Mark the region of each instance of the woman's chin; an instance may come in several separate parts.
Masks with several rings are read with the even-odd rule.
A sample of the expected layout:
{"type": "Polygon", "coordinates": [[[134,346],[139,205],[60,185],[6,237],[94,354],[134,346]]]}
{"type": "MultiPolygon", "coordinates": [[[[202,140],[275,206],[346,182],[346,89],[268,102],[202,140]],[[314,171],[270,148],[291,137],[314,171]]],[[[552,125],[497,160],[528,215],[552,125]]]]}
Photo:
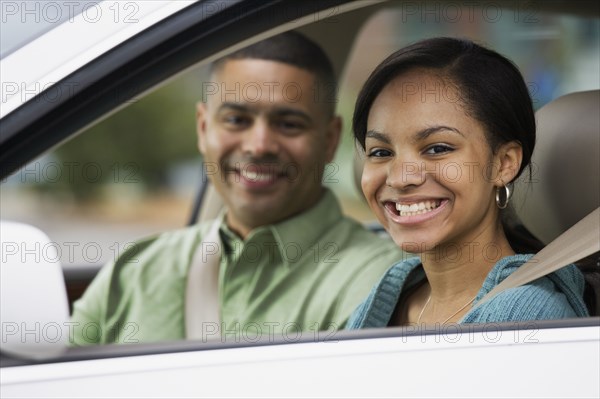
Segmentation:
{"type": "Polygon", "coordinates": [[[405,252],[412,254],[419,255],[425,252],[431,251],[433,249],[438,245],[437,241],[430,239],[432,238],[418,237],[407,237],[406,235],[398,236],[394,236],[392,233],[392,238],[395,243],[399,247],[405,252]]]}
{"type": "Polygon", "coordinates": [[[413,241],[398,241],[394,240],[395,242],[404,252],[416,255],[418,255],[423,252],[424,252],[426,244],[413,241]]]}

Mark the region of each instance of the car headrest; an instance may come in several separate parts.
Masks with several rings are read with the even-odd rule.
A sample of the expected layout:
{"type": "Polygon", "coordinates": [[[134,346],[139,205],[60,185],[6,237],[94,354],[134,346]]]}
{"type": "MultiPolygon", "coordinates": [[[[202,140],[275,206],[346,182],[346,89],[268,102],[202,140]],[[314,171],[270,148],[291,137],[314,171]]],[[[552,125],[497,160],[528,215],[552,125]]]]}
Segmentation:
{"type": "Polygon", "coordinates": [[[40,359],[59,355],[66,349],[69,335],[69,309],[63,274],[56,245],[39,229],[25,224],[4,221],[0,221],[1,260],[0,265],[1,302],[0,321],[2,329],[2,352],[13,356],[40,359]]]}
{"type": "Polygon", "coordinates": [[[600,90],[570,93],[547,104],[536,112],[537,130],[537,140],[532,159],[532,177],[530,181],[526,170],[515,187],[514,209],[526,228],[546,244],[550,242],[600,205],[600,180],[598,176],[600,169],[600,90]]]}

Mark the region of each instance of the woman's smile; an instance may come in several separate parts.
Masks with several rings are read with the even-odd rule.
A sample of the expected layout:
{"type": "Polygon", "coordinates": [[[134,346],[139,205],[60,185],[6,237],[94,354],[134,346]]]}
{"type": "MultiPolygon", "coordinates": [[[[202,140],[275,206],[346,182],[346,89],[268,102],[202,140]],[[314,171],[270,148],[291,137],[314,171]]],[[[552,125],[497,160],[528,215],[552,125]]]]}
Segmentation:
{"type": "Polygon", "coordinates": [[[382,205],[391,221],[403,225],[413,225],[422,223],[434,219],[443,212],[448,203],[448,199],[440,198],[429,198],[431,199],[415,200],[398,200],[384,201],[382,205]]]}

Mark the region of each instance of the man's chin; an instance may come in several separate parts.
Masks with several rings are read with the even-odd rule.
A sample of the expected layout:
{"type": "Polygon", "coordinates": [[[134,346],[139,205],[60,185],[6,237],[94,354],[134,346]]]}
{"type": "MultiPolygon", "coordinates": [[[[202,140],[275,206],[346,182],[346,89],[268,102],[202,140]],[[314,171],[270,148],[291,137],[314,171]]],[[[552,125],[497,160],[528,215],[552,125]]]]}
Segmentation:
{"type": "Polygon", "coordinates": [[[235,193],[238,195],[229,195],[227,203],[229,211],[232,217],[247,226],[251,226],[255,227],[278,223],[296,215],[311,207],[317,202],[319,197],[305,195],[306,200],[300,204],[295,196],[288,191],[281,190],[276,193],[268,195],[248,195],[248,193],[235,193]]]}
{"type": "Polygon", "coordinates": [[[257,201],[256,202],[247,204],[243,206],[232,208],[229,210],[234,212],[236,219],[242,221],[246,224],[258,227],[259,226],[277,223],[289,217],[291,213],[283,207],[282,208],[281,203],[272,203],[257,201]]]}

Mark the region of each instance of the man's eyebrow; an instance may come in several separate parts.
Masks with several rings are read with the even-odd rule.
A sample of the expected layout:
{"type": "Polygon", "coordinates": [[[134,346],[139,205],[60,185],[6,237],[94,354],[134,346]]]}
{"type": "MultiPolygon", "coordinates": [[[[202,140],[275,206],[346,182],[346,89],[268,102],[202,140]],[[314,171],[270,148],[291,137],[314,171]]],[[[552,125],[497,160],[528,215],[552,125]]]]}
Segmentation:
{"type": "Polygon", "coordinates": [[[366,132],[366,134],[365,138],[372,138],[382,142],[386,144],[391,144],[391,141],[388,135],[384,133],[374,130],[370,130],[366,132]]]}
{"type": "Polygon", "coordinates": [[[296,116],[301,118],[308,122],[312,122],[313,120],[310,115],[303,111],[298,109],[286,107],[275,107],[272,111],[268,112],[273,116],[280,117],[292,116],[296,116]]]}
{"type": "MultiPolygon", "coordinates": [[[[275,107],[268,111],[269,117],[277,117],[296,116],[301,118],[308,122],[312,122],[313,120],[310,115],[303,111],[298,109],[286,107],[275,107]]],[[[218,110],[221,111],[231,110],[240,112],[249,113],[255,115],[261,112],[260,108],[253,107],[246,104],[235,103],[231,102],[225,102],[220,105],[218,110]]]]}
{"type": "Polygon", "coordinates": [[[252,110],[252,108],[242,104],[230,102],[224,102],[219,105],[218,110],[219,111],[230,110],[248,113],[257,113],[257,111],[256,110],[252,110]]]}
{"type": "Polygon", "coordinates": [[[420,131],[415,134],[413,140],[415,142],[424,140],[433,134],[438,133],[442,131],[448,131],[456,133],[464,137],[464,134],[459,130],[455,128],[443,125],[437,125],[425,129],[420,131]]]}

